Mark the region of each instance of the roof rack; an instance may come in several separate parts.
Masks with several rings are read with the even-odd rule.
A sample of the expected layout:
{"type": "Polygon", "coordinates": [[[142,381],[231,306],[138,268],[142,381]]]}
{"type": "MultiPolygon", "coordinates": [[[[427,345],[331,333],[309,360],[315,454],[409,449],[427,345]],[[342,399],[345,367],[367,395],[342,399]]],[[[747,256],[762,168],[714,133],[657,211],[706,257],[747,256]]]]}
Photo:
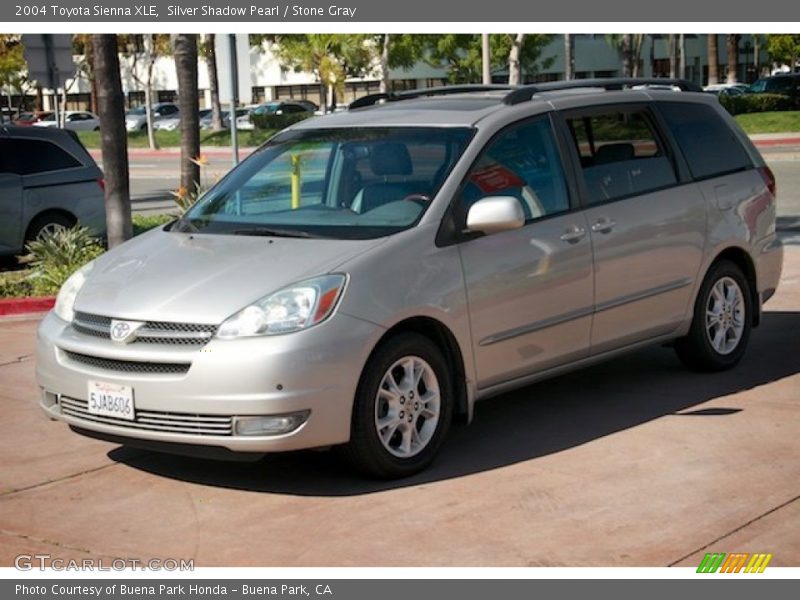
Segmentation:
{"type": "Polygon", "coordinates": [[[446,95],[464,93],[482,92],[504,90],[514,90],[515,86],[496,84],[489,85],[475,84],[443,86],[429,88],[425,88],[400,92],[394,92],[371,94],[355,100],[349,104],[348,109],[351,110],[373,105],[381,101],[391,102],[412,99],[422,97],[446,95]]]}
{"type": "Polygon", "coordinates": [[[682,79],[666,78],[594,78],[552,82],[524,86],[516,88],[504,97],[503,102],[507,105],[514,105],[531,100],[536,93],[585,88],[599,88],[607,90],[618,90],[629,89],[639,86],[645,87],[650,86],[671,86],[678,87],[681,91],[702,92],[702,87],[695,83],[682,79]]]}

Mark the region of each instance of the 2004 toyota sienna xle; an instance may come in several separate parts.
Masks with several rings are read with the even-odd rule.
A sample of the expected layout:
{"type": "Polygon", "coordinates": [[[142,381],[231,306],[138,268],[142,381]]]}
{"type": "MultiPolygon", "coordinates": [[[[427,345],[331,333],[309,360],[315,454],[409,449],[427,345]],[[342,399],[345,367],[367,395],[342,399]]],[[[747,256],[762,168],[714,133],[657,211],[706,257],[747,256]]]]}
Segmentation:
{"type": "Polygon", "coordinates": [[[694,370],[722,370],[739,363],[764,302],[775,292],[782,266],[782,247],[775,234],[775,182],[760,155],[712,95],[696,93],[693,84],[676,82],[684,91],[648,89],[646,80],[595,80],[515,88],[450,88],[362,98],[346,112],[301,122],[274,137],[213,187],[178,221],[138,237],[96,259],[68,280],[38,332],[37,371],[44,411],[84,434],[128,444],[225,456],[335,446],[363,472],[384,478],[416,473],[433,461],[455,416],[469,420],[476,400],[651,343],[672,341],[680,359],[694,370]]]}

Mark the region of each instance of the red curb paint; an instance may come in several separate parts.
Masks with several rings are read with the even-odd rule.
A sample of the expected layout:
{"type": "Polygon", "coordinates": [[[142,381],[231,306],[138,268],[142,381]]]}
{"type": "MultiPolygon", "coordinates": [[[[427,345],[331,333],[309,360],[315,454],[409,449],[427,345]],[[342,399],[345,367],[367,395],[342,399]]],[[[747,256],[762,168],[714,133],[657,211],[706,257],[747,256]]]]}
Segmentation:
{"type": "Polygon", "coordinates": [[[793,137],[791,138],[768,139],[760,140],[753,140],[754,145],[757,147],[788,146],[800,145],[800,137],[793,137]]]}
{"type": "Polygon", "coordinates": [[[56,298],[52,296],[46,297],[36,297],[20,298],[0,299],[0,316],[42,312],[48,311],[54,306],[56,298]]]}

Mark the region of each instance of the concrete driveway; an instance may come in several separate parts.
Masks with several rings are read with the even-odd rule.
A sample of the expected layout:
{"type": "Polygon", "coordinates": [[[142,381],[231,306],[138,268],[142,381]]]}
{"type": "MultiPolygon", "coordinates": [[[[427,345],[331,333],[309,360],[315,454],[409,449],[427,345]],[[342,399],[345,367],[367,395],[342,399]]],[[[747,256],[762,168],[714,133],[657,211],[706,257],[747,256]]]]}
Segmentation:
{"type": "Polygon", "coordinates": [[[48,553],[57,558],[194,558],[196,566],[502,566],[696,566],[706,551],[773,553],[772,566],[800,566],[800,245],[788,245],[783,283],[755,333],[743,363],[733,372],[703,376],[685,371],[669,349],[653,348],[479,404],[474,425],[455,427],[440,459],[427,473],[399,483],[377,483],[354,478],[325,451],[271,456],[255,464],[232,464],[160,455],[82,438],[39,413],[32,357],[36,320],[0,321],[0,466],[0,566],[11,566],[17,554],[48,553]]]}

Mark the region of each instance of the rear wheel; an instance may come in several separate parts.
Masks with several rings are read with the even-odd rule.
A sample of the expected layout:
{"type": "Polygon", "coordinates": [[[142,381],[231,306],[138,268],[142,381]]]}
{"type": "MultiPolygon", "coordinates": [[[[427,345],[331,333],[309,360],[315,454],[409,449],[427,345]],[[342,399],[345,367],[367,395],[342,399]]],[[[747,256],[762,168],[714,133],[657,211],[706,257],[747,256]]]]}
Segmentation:
{"type": "Polygon", "coordinates": [[[452,382],[447,364],[439,348],[427,338],[419,334],[407,333],[389,339],[378,348],[365,367],[356,395],[353,410],[350,442],[341,449],[342,454],[358,470],[370,476],[389,479],[409,476],[426,468],[434,459],[444,440],[452,419],[452,382]]]}
{"type": "Polygon", "coordinates": [[[730,261],[723,260],[712,266],[701,287],[695,306],[692,324],[688,335],[676,341],[675,349],[681,361],[690,368],[700,371],[718,371],[731,368],[739,362],[744,354],[750,335],[752,319],[752,297],[750,285],[739,267],[730,261]]]}
{"type": "Polygon", "coordinates": [[[45,213],[36,217],[29,226],[26,238],[26,242],[37,240],[44,235],[49,233],[53,233],[58,230],[71,227],[74,223],[72,219],[60,213],[45,213]]]}

